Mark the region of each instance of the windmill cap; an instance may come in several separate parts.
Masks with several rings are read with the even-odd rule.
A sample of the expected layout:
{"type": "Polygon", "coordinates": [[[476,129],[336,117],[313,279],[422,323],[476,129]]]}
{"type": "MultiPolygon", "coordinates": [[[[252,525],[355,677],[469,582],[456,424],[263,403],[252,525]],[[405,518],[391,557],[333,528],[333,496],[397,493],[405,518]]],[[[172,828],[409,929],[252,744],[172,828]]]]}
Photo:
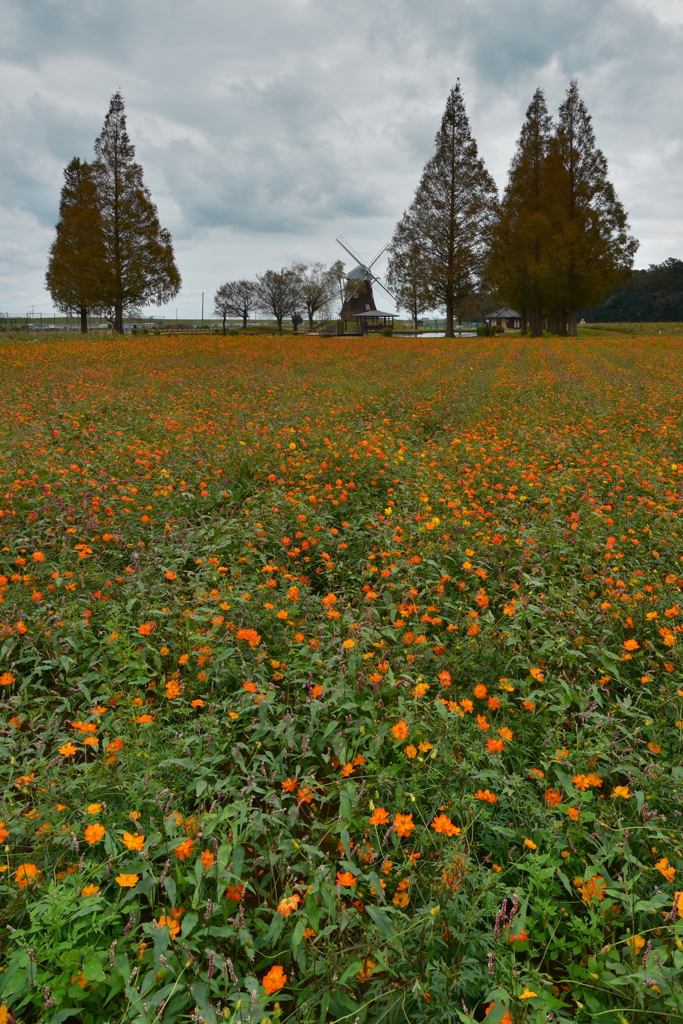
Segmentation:
{"type": "Polygon", "coordinates": [[[372,280],[372,276],[366,268],[360,265],[358,265],[347,274],[347,281],[351,282],[372,280]]]}

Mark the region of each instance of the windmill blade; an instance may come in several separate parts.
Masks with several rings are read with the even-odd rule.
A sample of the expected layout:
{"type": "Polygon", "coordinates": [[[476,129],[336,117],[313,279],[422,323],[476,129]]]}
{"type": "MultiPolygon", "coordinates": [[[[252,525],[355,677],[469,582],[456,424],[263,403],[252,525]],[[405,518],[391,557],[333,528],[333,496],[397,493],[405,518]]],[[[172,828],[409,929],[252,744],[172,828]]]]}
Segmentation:
{"type": "Polygon", "coordinates": [[[398,309],[399,304],[398,301],[381,279],[375,275],[371,275],[373,282],[378,285],[391,300],[395,303],[398,309]]]}
{"type": "Polygon", "coordinates": [[[344,236],[339,236],[336,240],[338,244],[342,247],[347,254],[351,256],[354,261],[361,266],[365,267],[364,261],[351,249],[349,245],[343,237],[344,236]]]}
{"type": "Polygon", "coordinates": [[[391,243],[387,242],[380,250],[374,258],[368,265],[368,269],[371,269],[377,262],[385,253],[389,247],[391,243]]]}

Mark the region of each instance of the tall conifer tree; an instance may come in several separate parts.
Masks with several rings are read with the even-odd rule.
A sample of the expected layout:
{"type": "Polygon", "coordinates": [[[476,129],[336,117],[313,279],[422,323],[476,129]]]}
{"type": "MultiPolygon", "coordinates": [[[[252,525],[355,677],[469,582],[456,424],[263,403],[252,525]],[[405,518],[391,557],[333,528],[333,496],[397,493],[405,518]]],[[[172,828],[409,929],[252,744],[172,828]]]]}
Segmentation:
{"type": "Polygon", "coordinates": [[[104,233],[98,202],[97,187],[89,164],[75,157],[63,172],[65,180],[60,197],[59,220],[56,226],[56,237],[50,249],[46,280],[46,286],[56,307],[66,313],[77,312],[80,316],[82,333],[88,333],[87,318],[89,312],[99,305],[106,284],[107,270],[104,258],[104,233]]]}
{"type": "Polygon", "coordinates": [[[552,226],[546,210],[547,162],[553,130],[543,91],[538,87],[528,108],[511,165],[508,181],[492,236],[492,245],[488,265],[488,277],[501,298],[520,310],[528,320],[531,336],[542,336],[543,315],[549,296],[549,278],[548,251],[552,226]]]}
{"type": "Polygon", "coordinates": [[[401,264],[407,264],[417,250],[423,269],[423,277],[435,305],[446,310],[446,337],[453,337],[454,309],[471,293],[483,268],[486,249],[486,232],[491,222],[496,206],[496,187],[481,158],[471,132],[459,81],[449,95],[440,128],[435,138],[435,153],[426,164],[412,203],[396,227],[390,247],[389,275],[393,277],[401,274],[401,264]]]}
{"type": "Polygon", "coordinates": [[[180,291],[181,279],[175,263],[170,232],[160,227],[156,208],[144,183],[142,167],[134,161],[135,151],[127,133],[123,98],[118,91],[112,98],[102,131],[95,144],[96,159],[93,166],[104,233],[104,248],[108,272],[105,292],[102,296],[102,306],[107,307],[116,331],[123,332],[123,311],[151,302],[160,305],[171,300],[180,291]]]}
{"type": "Polygon", "coordinates": [[[607,159],[597,147],[591,118],[579,93],[576,80],[572,80],[558,114],[557,130],[551,143],[546,174],[546,213],[552,221],[550,249],[554,271],[551,325],[561,333],[576,334],[576,312],[579,307],[593,305],[629,275],[639,242],[628,234],[627,215],[608,177],[607,159]]]}

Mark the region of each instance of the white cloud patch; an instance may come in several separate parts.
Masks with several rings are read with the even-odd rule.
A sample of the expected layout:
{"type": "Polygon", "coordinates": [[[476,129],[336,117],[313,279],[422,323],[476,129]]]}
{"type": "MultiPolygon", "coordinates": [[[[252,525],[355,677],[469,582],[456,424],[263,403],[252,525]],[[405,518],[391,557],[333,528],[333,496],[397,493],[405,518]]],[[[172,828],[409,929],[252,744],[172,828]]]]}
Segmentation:
{"type": "Polygon", "coordinates": [[[256,0],[239,5],[218,0],[117,0],[0,0],[0,138],[0,309],[52,308],[42,288],[46,255],[56,217],[63,169],[73,155],[89,158],[112,93],[120,86],[126,100],[129,130],[164,224],[172,230],[185,289],[177,301],[180,314],[196,315],[200,290],[209,294],[228,277],[251,275],[294,258],[333,261],[339,253],[333,239],[341,231],[366,257],[388,240],[410,198],[431,150],[448,90],[459,75],[479,149],[501,188],[527,104],[537,84],[545,88],[551,109],[558,108],[570,77],[577,76],[618,191],[630,213],[633,231],[642,241],[639,265],[682,254],[679,245],[683,215],[683,121],[678,100],[682,85],[683,0],[510,0],[372,0],[256,0]]]}

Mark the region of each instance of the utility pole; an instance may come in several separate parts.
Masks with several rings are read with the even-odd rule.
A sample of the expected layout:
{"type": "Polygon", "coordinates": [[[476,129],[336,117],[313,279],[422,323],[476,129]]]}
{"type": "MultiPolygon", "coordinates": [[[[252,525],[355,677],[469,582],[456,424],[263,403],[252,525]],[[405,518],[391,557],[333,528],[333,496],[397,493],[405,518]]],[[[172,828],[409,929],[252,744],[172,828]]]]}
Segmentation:
{"type": "Polygon", "coordinates": [[[202,303],[201,310],[202,308],[201,316],[201,320],[203,326],[204,320],[204,291],[202,291],[202,303]]]}

